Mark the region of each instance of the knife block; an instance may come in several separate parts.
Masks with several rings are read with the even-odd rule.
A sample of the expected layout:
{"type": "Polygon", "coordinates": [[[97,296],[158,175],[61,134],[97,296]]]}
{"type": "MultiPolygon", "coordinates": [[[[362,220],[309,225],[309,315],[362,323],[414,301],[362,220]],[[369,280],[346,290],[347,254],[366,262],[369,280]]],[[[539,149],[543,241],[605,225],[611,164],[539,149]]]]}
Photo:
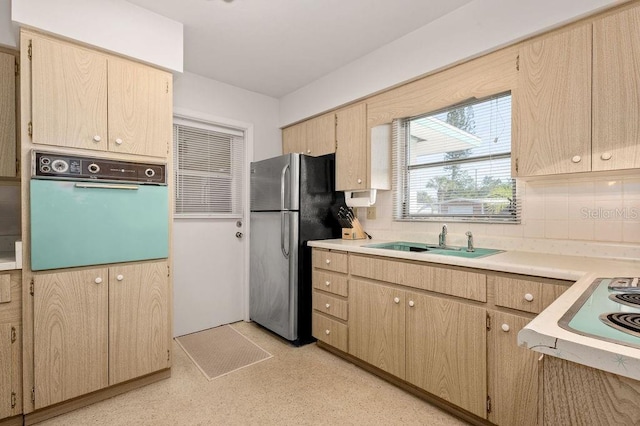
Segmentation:
{"type": "Polygon", "coordinates": [[[354,218],[352,221],[352,228],[342,228],[342,239],[349,240],[366,239],[367,236],[362,227],[358,219],[354,218]]]}

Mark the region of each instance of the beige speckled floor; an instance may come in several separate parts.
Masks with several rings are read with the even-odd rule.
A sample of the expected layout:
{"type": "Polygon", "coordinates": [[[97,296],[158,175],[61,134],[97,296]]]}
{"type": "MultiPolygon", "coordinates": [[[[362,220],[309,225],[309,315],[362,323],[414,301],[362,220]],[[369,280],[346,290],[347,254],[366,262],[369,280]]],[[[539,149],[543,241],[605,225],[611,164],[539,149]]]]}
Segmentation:
{"type": "Polygon", "coordinates": [[[232,326],[272,354],[272,358],[228,375],[208,381],[174,341],[173,369],[171,378],[55,418],[39,424],[48,426],[61,425],[296,425],[367,425],[375,424],[396,425],[464,425],[465,423],[312,344],[295,348],[254,324],[240,322],[232,326]]]}

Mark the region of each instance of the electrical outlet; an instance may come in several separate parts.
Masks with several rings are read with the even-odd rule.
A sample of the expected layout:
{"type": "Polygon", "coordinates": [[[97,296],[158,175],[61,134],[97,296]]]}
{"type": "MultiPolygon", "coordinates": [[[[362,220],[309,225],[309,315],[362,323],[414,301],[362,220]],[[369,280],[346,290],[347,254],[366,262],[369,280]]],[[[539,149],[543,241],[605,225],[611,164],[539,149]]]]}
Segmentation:
{"type": "Polygon", "coordinates": [[[366,213],[366,219],[369,220],[375,220],[376,218],[376,207],[368,207],[366,213]]]}

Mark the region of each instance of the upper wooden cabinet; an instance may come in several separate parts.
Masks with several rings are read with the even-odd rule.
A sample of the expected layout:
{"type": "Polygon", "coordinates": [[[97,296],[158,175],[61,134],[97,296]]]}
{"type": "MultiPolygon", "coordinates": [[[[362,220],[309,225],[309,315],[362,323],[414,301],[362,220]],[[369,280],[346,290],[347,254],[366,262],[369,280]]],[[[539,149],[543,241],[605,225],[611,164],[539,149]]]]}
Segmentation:
{"type": "Polygon", "coordinates": [[[533,39],[522,46],[519,55],[518,85],[513,94],[513,129],[512,152],[514,176],[534,176],[589,171],[591,167],[591,24],[584,24],[570,29],[533,39]]]}
{"type": "Polygon", "coordinates": [[[321,156],[335,152],[336,136],[336,119],[334,113],[329,113],[283,129],[283,153],[300,153],[312,156],[321,156]]]}
{"type": "Polygon", "coordinates": [[[356,191],[370,188],[370,178],[368,173],[369,155],[367,147],[367,113],[366,104],[362,103],[337,111],[336,138],[337,142],[336,155],[336,190],[343,191],[356,191]]]}
{"type": "Polygon", "coordinates": [[[16,56],[7,53],[0,52],[0,177],[16,177],[17,174],[16,135],[16,56]]]}
{"type": "Polygon", "coordinates": [[[593,22],[593,156],[592,165],[593,171],[640,168],[640,5],[606,16],[593,22]]]}
{"type": "Polygon", "coordinates": [[[171,74],[64,42],[26,33],[31,42],[31,114],[32,143],[160,157],[166,157],[171,143],[172,99],[172,79],[171,74]]]}

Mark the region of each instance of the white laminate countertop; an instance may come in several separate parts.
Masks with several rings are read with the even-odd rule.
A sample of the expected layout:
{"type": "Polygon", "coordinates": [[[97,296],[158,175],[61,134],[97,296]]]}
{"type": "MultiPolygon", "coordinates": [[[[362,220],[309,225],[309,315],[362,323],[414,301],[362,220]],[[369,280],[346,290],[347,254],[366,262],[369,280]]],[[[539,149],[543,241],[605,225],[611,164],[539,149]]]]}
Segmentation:
{"type": "Polygon", "coordinates": [[[576,281],[567,291],[518,333],[518,343],[532,350],[635,379],[640,381],[640,349],[635,348],[573,333],[558,326],[558,321],[573,304],[589,287],[592,282],[598,277],[640,276],[640,261],[615,260],[581,256],[566,256],[551,254],[529,252],[507,251],[482,258],[470,259],[420,252],[407,252],[365,247],[367,245],[387,242],[382,240],[334,240],[309,241],[308,245],[314,247],[395,258],[421,261],[542,277],[576,281]]]}
{"type": "Polygon", "coordinates": [[[15,249],[12,251],[0,251],[0,271],[22,269],[22,241],[15,241],[15,249]]]}

